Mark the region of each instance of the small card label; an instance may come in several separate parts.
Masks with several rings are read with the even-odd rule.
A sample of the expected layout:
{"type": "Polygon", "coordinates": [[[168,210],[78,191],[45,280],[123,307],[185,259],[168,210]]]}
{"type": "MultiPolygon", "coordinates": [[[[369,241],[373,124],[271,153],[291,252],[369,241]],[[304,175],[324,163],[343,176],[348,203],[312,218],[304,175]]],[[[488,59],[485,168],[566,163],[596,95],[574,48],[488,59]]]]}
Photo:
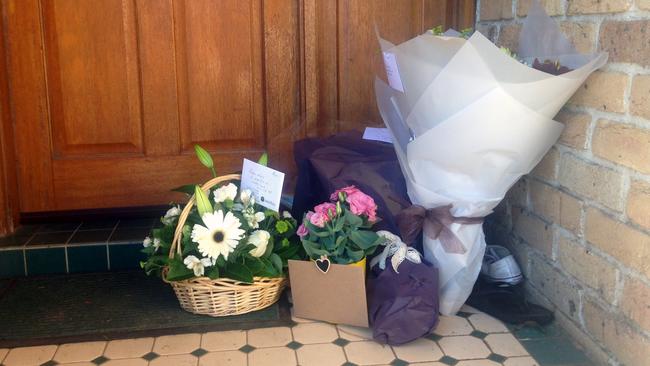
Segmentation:
{"type": "Polygon", "coordinates": [[[392,143],[392,138],[388,128],[380,128],[366,127],[362,138],[366,140],[371,140],[392,143]]]}
{"type": "Polygon", "coordinates": [[[399,71],[395,54],[388,52],[383,52],[383,58],[385,66],[388,82],[392,88],[401,92],[404,92],[404,88],[401,79],[399,71]]]}
{"type": "Polygon", "coordinates": [[[251,190],[257,203],[269,209],[279,212],[280,203],[284,178],[285,174],[244,158],[241,181],[241,189],[247,189],[251,190]]]}

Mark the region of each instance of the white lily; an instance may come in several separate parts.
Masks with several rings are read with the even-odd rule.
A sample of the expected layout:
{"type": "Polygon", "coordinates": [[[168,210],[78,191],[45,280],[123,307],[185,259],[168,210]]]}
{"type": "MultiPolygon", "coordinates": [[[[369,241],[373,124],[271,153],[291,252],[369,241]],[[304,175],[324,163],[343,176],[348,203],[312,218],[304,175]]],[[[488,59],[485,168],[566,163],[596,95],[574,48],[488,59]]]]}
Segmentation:
{"type": "Polygon", "coordinates": [[[198,276],[203,276],[205,271],[205,267],[208,267],[212,265],[212,263],[209,258],[204,258],[200,259],[195,256],[191,255],[184,259],[184,263],[188,269],[192,270],[195,276],[200,277],[198,276]]]}

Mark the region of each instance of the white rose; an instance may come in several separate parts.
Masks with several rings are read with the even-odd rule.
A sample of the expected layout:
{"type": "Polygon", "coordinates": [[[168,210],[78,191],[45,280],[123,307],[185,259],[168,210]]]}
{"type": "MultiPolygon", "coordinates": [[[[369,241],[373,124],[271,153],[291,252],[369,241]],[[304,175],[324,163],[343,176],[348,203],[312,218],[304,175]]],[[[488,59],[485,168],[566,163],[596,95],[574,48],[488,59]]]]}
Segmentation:
{"type": "Polygon", "coordinates": [[[148,235],[143,241],[143,245],[144,247],[148,247],[152,245],[152,240],[148,235]]]}
{"type": "Polygon", "coordinates": [[[237,195],[237,187],[232,183],[228,183],[230,184],[220,187],[214,191],[214,200],[217,204],[223,202],[228,199],[234,200],[237,195]]]}
{"type": "Polygon", "coordinates": [[[248,239],[248,243],[256,246],[257,247],[249,252],[253,257],[261,257],[266,251],[268,243],[270,238],[270,234],[264,230],[256,230],[250,235],[248,239]]]}
{"type": "Polygon", "coordinates": [[[209,258],[205,258],[199,259],[195,256],[191,255],[184,259],[184,263],[188,269],[193,270],[195,276],[199,277],[204,275],[204,268],[213,265],[209,258]]]}

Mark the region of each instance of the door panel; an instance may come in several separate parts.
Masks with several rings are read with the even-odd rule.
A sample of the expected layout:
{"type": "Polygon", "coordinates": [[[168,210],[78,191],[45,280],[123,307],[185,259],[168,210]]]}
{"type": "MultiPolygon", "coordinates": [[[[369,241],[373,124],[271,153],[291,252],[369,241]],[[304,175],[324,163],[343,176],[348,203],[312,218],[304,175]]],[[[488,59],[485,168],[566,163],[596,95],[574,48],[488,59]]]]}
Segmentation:
{"type": "Polygon", "coordinates": [[[182,149],[186,151],[193,149],[193,144],[200,143],[207,148],[262,148],[264,132],[262,83],[262,30],[261,1],[230,1],[192,0],[194,1],[175,1],[176,38],[177,42],[176,51],[178,66],[179,101],[182,149]]]}
{"type": "Polygon", "coordinates": [[[455,26],[473,24],[474,0],[142,0],[1,0],[10,118],[2,127],[13,131],[20,212],[31,212],[162,204],[181,197],[168,191],[183,184],[205,181],[209,176],[193,155],[193,145],[198,142],[213,153],[218,174],[240,170],[242,157],[257,158],[264,150],[269,152],[271,165],[288,173],[285,189],[292,189],[292,143],[306,134],[320,135],[381,122],[376,108],[372,85],[375,75],[384,73],[374,30],[376,23],[384,37],[398,43],[436,25],[455,26]]]}
{"type": "Polygon", "coordinates": [[[48,93],[51,115],[50,119],[55,159],[76,156],[88,157],[96,153],[113,154],[143,153],[142,126],[140,102],[140,83],[137,50],[135,7],[133,1],[126,0],[118,1],[90,0],[83,1],[59,0],[43,2],[43,14],[48,93]]]}
{"type": "Polygon", "coordinates": [[[194,157],[193,144],[199,143],[214,153],[217,171],[223,174],[240,170],[242,157],[255,158],[268,149],[274,165],[283,168],[290,165],[292,137],[282,143],[271,143],[286,125],[290,131],[299,125],[300,104],[291,102],[299,99],[298,18],[298,0],[190,0],[5,0],[2,4],[7,19],[9,70],[18,156],[21,212],[31,212],[160,204],[183,197],[169,191],[183,184],[206,181],[210,174],[194,157]],[[287,102],[281,107],[268,108],[269,100],[277,101],[279,95],[287,102]],[[283,58],[270,57],[265,50],[278,48],[283,58]],[[281,14],[287,18],[271,23],[267,21],[272,14],[281,14]]]}

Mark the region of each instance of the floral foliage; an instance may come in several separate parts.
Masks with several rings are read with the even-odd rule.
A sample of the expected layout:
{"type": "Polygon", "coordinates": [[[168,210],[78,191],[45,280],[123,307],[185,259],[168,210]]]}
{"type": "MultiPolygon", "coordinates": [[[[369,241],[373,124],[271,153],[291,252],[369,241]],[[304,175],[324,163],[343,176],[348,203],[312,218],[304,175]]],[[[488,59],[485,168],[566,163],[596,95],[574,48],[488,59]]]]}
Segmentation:
{"type": "MultiPolygon", "coordinates": [[[[236,182],[224,182],[219,186],[205,192],[199,188],[182,187],[178,190],[186,192],[195,192],[196,204],[191,210],[182,228],[181,253],[175,252],[171,259],[169,254],[181,211],[179,206],[171,207],[161,220],[162,227],[153,229],[151,236],[143,240],[144,251],[148,258],[140,264],[148,274],[162,275],[166,269],[166,280],[177,281],[204,276],[214,279],[224,277],[248,283],[253,282],[253,277],[280,277],[286,273],[288,259],[301,259],[302,251],[296,234],[297,222],[286,210],[281,214],[271,210],[267,210],[255,202],[254,196],[250,190],[241,190],[236,182]]],[[[197,148],[197,153],[202,163],[213,170],[211,159],[204,150],[197,148]]]]}
{"type": "Polygon", "coordinates": [[[377,206],[372,198],[353,186],[349,186],[335,191],[330,198],[332,202],[325,202],[315,206],[313,210],[306,213],[300,226],[297,230],[306,253],[313,260],[325,255],[334,263],[341,264],[348,264],[360,261],[366,256],[373,254],[376,248],[385,240],[369,229],[379,220],[376,214],[377,206]]]}

